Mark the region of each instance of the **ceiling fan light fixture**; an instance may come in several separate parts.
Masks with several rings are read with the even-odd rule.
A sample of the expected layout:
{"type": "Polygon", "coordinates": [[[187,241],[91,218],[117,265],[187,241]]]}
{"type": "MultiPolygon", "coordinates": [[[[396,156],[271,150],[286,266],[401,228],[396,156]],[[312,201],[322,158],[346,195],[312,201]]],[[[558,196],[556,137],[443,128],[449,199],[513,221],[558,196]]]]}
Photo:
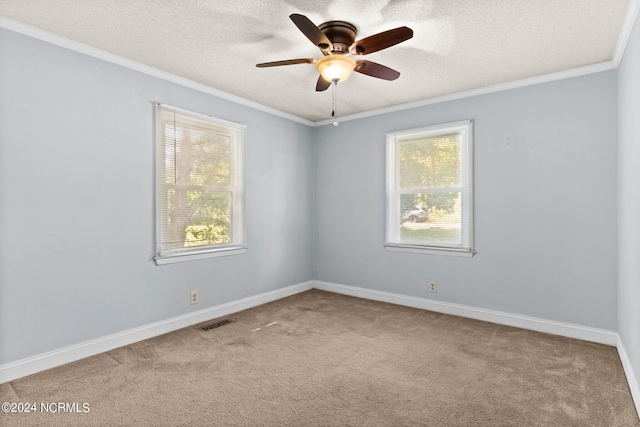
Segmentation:
{"type": "Polygon", "coordinates": [[[355,68],[356,62],[354,59],[348,56],[335,54],[330,54],[317,60],[316,67],[324,79],[329,82],[334,82],[343,81],[347,79],[355,68]]]}

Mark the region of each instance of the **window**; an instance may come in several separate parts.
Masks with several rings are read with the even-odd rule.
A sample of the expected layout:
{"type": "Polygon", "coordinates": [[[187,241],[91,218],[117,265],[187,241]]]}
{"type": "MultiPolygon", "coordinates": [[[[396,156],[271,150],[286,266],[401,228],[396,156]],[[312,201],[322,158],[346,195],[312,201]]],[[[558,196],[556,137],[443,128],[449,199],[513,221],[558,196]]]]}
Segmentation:
{"type": "Polygon", "coordinates": [[[246,249],[245,202],[244,166],[245,162],[245,135],[246,127],[164,105],[156,104],[156,260],[157,265],[224,255],[243,253],[246,249]]]}
{"type": "Polygon", "coordinates": [[[472,121],[465,121],[386,134],[386,245],[387,249],[467,256],[473,256],[472,216],[473,212],[472,199],[472,121]]]}

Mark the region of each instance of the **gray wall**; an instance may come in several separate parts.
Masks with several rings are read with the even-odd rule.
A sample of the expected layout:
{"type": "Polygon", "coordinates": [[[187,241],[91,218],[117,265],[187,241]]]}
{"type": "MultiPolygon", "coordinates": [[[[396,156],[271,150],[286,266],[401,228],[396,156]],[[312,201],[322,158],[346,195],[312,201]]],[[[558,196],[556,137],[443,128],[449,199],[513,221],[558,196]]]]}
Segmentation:
{"type": "Polygon", "coordinates": [[[617,328],[617,175],[617,122],[616,71],[600,73],[345,122],[336,127],[329,125],[318,129],[315,135],[315,248],[314,277],[318,280],[420,297],[610,330],[617,328]],[[384,132],[463,120],[474,119],[475,181],[475,238],[477,254],[470,258],[390,252],[384,249],[384,132]],[[438,281],[438,294],[429,294],[426,286],[429,279],[438,281]]]}
{"type": "Polygon", "coordinates": [[[309,218],[312,214],[312,169],[311,128],[6,30],[0,32],[0,365],[42,353],[312,279],[312,244],[309,218]],[[248,251],[241,255],[157,267],[152,260],[154,249],[154,181],[153,102],[160,102],[248,125],[247,156],[248,251]],[[200,291],[200,304],[189,306],[189,290],[200,291]]]}
{"type": "Polygon", "coordinates": [[[636,21],[619,70],[618,82],[619,118],[619,287],[619,303],[618,326],[620,338],[631,363],[635,376],[636,387],[640,382],[640,335],[638,331],[640,326],[640,155],[640,78],[640,15],[636,21]]]}
{"type": "MultiPolygon", "coordinates": [[[[314,129],[6,30],[0,30],[0,289],[0,365],[312,279],[614,330],[618,326],[617,307],[617,73],[612,71],[434,105],[314,129]],[[153,102],[161,102],[247,125],[248,249],[247,254],[157,267],[154,263],[153,102]],[[476,257],[466,258],[389,252],[384,249],[384,132],[473,118],[475,125],[475,219],[476,257]],[[199,289],[201,304],[190,306],[187,298],[191,289],[199,289]],[[427,293],[427,280],[439,281],[438,294],[427,293]]],[[[639,271],[630,260],[638,257],[638,197],[637,146],[628,141],[639,135],[627,117],[638,112],[638,95],[620,102],[620,131],[632,164],[621,157],[621,183],[628,186],[628,197],[621,200],[620,230],[633,238],[621,241],[620,299],[638,298],[639,271]]],[[[640,344],[630,329],[637,321],[638,303],[620,301],[620,328],[639,371],[640,344]]],[[[627,53],[620,84],[637,88],[638,57],[627,53]]]]}

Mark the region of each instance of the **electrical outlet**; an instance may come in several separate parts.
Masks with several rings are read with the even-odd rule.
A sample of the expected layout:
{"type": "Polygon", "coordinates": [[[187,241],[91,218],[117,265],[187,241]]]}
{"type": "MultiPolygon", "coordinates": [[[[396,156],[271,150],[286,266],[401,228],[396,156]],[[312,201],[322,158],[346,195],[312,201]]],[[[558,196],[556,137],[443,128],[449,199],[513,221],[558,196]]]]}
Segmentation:
{"type": "Polygon", "coordinates": [[[433,293],[437,293],[437,282],[435,281],[430,281],[429,284],[429,292],[433,293]]]}
{"type": "Polygon", "coordinates": [[[191,305],[196,304],[199,302],[199,295],[197,290],[195,291],[191,291],[190,296],[190,303],[191,305]]]}

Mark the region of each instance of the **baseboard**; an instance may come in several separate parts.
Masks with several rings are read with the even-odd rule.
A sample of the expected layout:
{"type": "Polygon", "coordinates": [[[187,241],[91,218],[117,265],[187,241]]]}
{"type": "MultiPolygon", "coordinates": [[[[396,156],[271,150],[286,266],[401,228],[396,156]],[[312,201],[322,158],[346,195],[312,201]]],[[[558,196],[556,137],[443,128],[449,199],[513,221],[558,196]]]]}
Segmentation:
{"type": "Polygon", "coordinates": [[[442,302],[392,293],[320,281],[309,281],[169,319],[78,344],[6,364],[0,366],[0,383],[6,382],[120,347],[170,332],[212,319],[224,316],[315,288],[326,291],[454,315],[584,340],[608,345],[617,346],[637,407],[640,400],[640,391],[624,348],[620,344],[615,332],[552,321],[456,304],[442,302]]]}
{"type": "Polygon", "coordinates": [[[640,416],[640,385],[638,382],[638,377],[636,376],[629,357],[625,349],[623,342],[619,338],[617,348],[618,352],[629,386],[631,393],[638,415],[640,416]]]}
{"type": "Polygon", "coordinates": [[[276,290],[198,311],[96,339],[6,364],[0,366],[0,384],[10,381],[48,369],[121,347],[212,319],[224,316],[273,301],[305,291],[313,288],[313,281],[308,281],[276,290]]]}
{"type": "Polygon", "coordinates": [[[510,326],[568,337],[614,346],[618,344],[617,332],[564,323],[537,318],[455,304],[436,301],[421,298],[386,292],[320,281],[313,281],[313,287],[317,289],[368,299],[428,310],[436,312],[454,315],[510,326]]]}
{"type": "Polygon", "coordinates": [[[640,416],[640,385],[622,341],[616,332],[530,317],[461,305],[441,302],[392,293],[320,281],[313,281],[313,288],[321,290],[389,303],[481,320],[504,325],[516,327],[604,344],[616,347],[619,355],[637,412],[640,416]]]}

